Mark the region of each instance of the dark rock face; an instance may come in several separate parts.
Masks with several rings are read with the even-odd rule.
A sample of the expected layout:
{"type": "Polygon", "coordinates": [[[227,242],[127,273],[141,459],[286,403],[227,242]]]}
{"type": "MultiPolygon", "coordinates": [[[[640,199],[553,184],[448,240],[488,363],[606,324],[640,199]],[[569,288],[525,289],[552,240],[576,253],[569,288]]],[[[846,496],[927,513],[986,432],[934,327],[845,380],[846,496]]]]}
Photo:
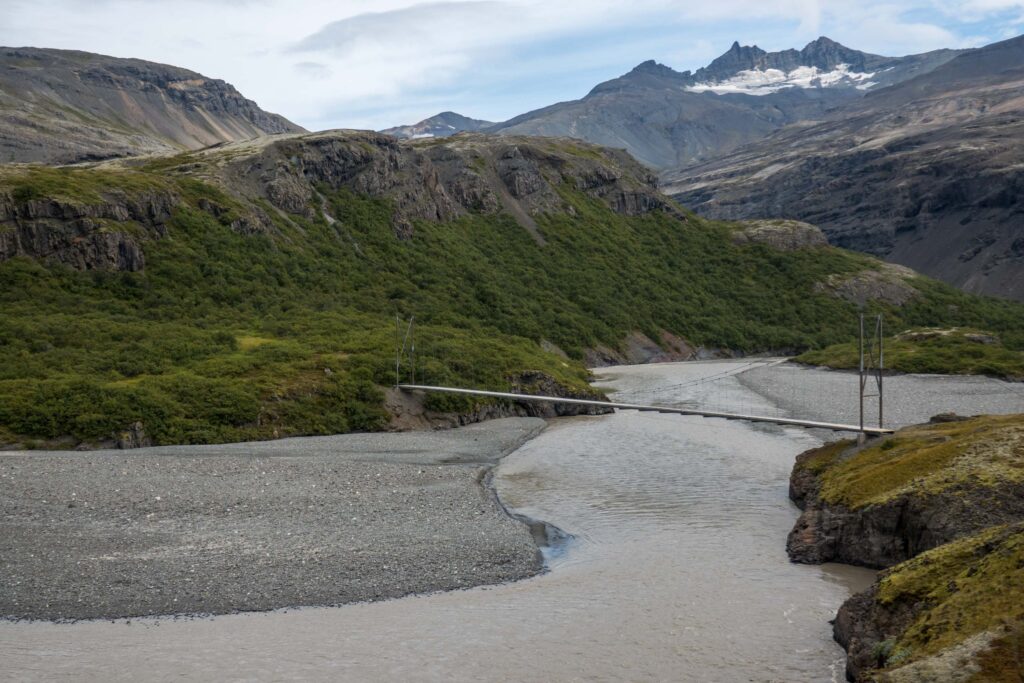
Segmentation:
{"type": "Polygon", "coordinates": [[[0,262],[18,256],[26,256],[80,270],[107,270],[138,271],[144,268],[145,262],[141,242],[149,238],[158,238],[166,233],[166,224],[177,201],[176,197],[168,192],[148,192],[132,196],[113,191],[102,203],[83,203],[57,199],[31,200],[19,203],[9,196],[0,194],[0,262]]]}
{"type": "MultiPolygon", "coordinates": [[[[608,399],[598,392],[575,390],[565,387],[546,374],[538,372],[528,372],[512,378],[512,393],[518,393],[597,401],[607,401],[608,399]]],[[[595,406],[539,403],[533,402],[524,402],[516,405],[525,411],[525,416],[546,418],[555,417],[585,415],[598,415],[611,413],[614,409],[595,406]]]]}
{"type": "Polygon", "coordinates": [[[302,128],[275,114],[265,112],[224,81],[209,78],[185,69],[133,59],[121,59],[81,52],[30,48],[0,48],[0,162],[23,162],[70,163],[143,153],[194,149],[226,141],[241,140],[268,134],[303,132],[302,128]]]}
{"type": "Polygon", "coordinates": [[[1024,518],[1024,486],[1011,484],[988,487],[961,487],[926,497],[899,495],[886,502],[852,510],[842,505],[830,504],[818,498],[820,479],[800,464],[817,454],[818,449],[813,449],[798,456],[790,482],[790,497],[803,511],[787,539],[787,551],[792,561],[811,564],[837,562],[879,568],[889,567],[930,549],[997,524],[1009,523],[1024,518]]]}
{"type": "Polygon", "coordinates": [[[886,639],[887,634],[901,631],[904,626],[911,621],[912,613],[906,609],[895,612],[878,609],[878,587],[877,583],[869,589],[851,597],[841,606],[833,623],[833,637],[847,651],[846,678],[851,681],[861,680],[864,673],[884,665],[875,651],[875,646],[886,639]]]}
{"type": "Polygon", "coordinates": [[[795,125],[719,159],[663,175],[663,190],[705,216],[724,219],[783,217],[808,221],[822,228],[832,244],[880,256],[975,293],[992,294],[1024,300],[1024,221],[1024,169],[1024,113],[1019,96],[1024,84],[1024,37],[963,54],[929,73],[872,94],[815,125],[795,125]]]}
{"type": "MultiPolygon", "coordinates": [[[[566,416],[610,414],[614,409],[597,406],[579,406],[529,401],[515,402],[487,403],[465,413],[442,413],[425,410],[423,393],[389,389],[386,393],[386,404],[392,416],[391,428],[396,430],[458,427],[494,419],[513,417],[532,417],[549,418],[566,416]]],[[[510,378],[513,393],[517,393],[599,401],[609,400],[598,392],[573,390],[561,384],[548,375],[538,372],[529,372],[510,378]]]]}
{"type": "Polygon", "coordinates": [[[131,425],[124,431],[116,435],[116,445],[118,449],[130,449],[146,447],[152,445],[151,439],[146,435],[143,423],[137,421],[131,425]]]}

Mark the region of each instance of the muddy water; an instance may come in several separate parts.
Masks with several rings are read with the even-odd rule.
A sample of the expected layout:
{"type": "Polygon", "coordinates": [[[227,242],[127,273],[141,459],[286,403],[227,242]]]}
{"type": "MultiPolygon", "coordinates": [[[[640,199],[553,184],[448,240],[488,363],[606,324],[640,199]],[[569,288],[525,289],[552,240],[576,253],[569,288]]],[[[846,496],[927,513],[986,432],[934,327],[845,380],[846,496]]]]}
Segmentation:
{"type": "MultiPolygon", "coordinates": [[[[336,608],[228,616],[207,620],[165,620],[112,623],[0,625],[0,678],[50,678],[135,679],[144,678],[396,680],[570,680],[817,681],[842,680],[843,652],[831,641],[829,622],[840,602],[869,581],[871,573],[850,568],[791,565],[784,552],[785,536],[797,516],[785,493],[794,454],[820,443],[806,431],[650,413],[622,413],[560,421],[504,461],[493,480],[505,504],[519,513],[552,522],[575,537],[564,551],[550,558],[550,573],[516,584],[336,608]]],[[[644,400],[672,385],[674,401],[696,400],[708,392],[707,384],[676,386],[735,367],[721,362],[613,369],[609,381],[623,400],[644,400]]],[[[734,378],[714,382],[716,400],[722,407],[775,410],[734,378]]]]}

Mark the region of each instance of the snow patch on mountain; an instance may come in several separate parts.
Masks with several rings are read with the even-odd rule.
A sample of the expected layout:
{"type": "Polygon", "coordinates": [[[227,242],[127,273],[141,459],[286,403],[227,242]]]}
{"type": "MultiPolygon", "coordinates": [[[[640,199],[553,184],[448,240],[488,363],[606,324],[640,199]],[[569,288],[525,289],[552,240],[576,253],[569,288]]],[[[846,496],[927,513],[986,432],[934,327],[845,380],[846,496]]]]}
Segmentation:
{"type": "Polygon", "coordinates": [[[832,87],[840,85],[853,86],[865,90],[875,85],[870,79],[876,74],[851,71],[849,64],[839,64],[831,71],[823,71],[813,66],[802,66],[788,72],[777,69],[760,69],[740,71],[734,76],[724,81],[693,84],[686,89],[693,92],[713,92],[717,94],[739,93],[751,95],[767,95],[788,88],[813,88],[832,87]]]}

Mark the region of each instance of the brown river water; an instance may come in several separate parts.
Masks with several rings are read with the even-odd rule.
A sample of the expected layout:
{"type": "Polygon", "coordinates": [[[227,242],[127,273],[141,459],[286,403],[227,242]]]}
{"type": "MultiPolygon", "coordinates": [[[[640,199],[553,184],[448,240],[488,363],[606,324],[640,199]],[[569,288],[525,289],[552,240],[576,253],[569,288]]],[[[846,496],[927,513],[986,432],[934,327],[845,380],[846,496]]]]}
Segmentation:
{"type": "MultiPolygon", "coordinates": [[[[331,608],[315,608],[199,619],[166,619],[68,624],[0,624],[0,678],[121,680],[206,679],[212,680],[583,681],[842,681],[844,653],[832,640],[829,621],[846,597],[869,584],[874,572],[843,566],[803,566],[789,563],[783,546],[798,512],[787,498],[787,481],[795,454],[821,443],[819,436],[803,429],[627,411],[609,416],[562,419],[501,462],[492,480],[506,506],[518,513],[554,524],[574,537],[564,548],[549,553],[549,573],[513,584],[331,608]]],[[[773,412],[779,410],[729,375],[716,382],[688,383],[743,367],[741,363],[708,363],[613,368],[601,372],[619,400],[702,401],[713,391],[717,407],[773,412]]]]}

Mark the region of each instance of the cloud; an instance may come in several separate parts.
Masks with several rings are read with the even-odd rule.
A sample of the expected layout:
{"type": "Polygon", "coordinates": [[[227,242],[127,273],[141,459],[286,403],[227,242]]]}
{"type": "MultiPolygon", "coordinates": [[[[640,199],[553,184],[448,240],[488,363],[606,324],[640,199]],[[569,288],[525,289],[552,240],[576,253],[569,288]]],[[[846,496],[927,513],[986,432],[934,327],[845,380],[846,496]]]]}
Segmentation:
{"type": "Polygon", "coordinates": [[[485,1],[481,2],[436,2],[383,12],[373,12],[354,16],[330,23],[290,48],[294,52],[329,51],[341,57],[353,56],[363,49],[392,50],[404,53],[412,50],[423,51],[428,48],[445,50],[462,49],[479,45],[491,31],[480,29],[499,21],[499,25],[517,20],[513,5],[502,2],[485,1]]]}
{"type": "Polygon", "coordinates": [[[322,63],[305,61],[294,64],[294,69],[301,75],[307,78],[318,80],[322,80],[329,79],[333,73],[329,67],[322,63]]]}

